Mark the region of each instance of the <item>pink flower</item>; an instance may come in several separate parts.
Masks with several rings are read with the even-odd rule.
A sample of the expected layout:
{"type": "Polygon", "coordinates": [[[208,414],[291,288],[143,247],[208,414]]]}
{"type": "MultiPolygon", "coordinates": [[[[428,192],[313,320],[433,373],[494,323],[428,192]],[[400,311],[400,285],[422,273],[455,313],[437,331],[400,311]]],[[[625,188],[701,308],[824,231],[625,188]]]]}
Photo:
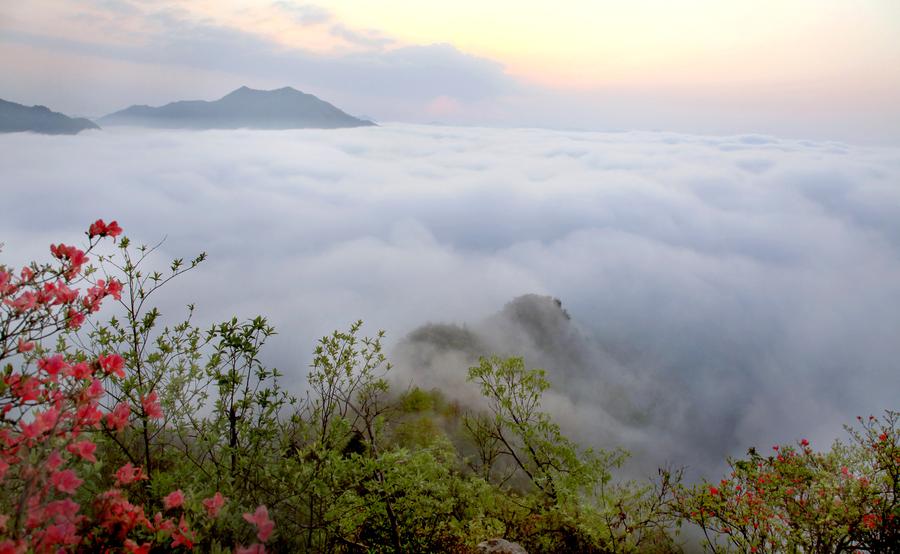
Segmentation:
{"type": "Polygon", "coordinates": [[[59,451],[55,450],[51,452],[46,461],[46,467],[50,472],[55,471],[61,466],[64,461],[59,451]]]}
{"type": "Polygon", "coordinates": [[[94,427],[98,425],[102,419],[103,415],[93,402],[89,404],[83,405],[76,410],[76,420],[78,425],[83,426],[94,427]]]}
{"type": "Polygon", "coordinates": [[[121,282],[115,279],[111,279],[106,288],[106,294],[112,296],[114,299],[119,300],[121,299],[121,293],[123,289],[123,286],[121,282]]]}
{"type": "Polygon", "coordinates": [[[60,411],[56,408],[49,408],[47,411],[36,413],[32,423],[19,423],[23,433],[27,438],[34,438],[52,429],[56,424],[60,411]]]}
{"type": "Polygon", "coordinates": [[[53,256],[62,260],[66,260],[70,263],[70,267],[66,274],[67,279],[71,279],[81,271],[81,266],[86,263],[88,259],[84,252],[73,246],[67,246],[63,244],[51,245],[50,249],[53,256]]]}
{"type": "Polygon", "coordinates": [[[225,503],[226,499],[220,492],[216,492],[214,496],[203,500],[202,503],[207,511],[207,515],[211,518],[216,518],[225,503]]]}
{"type": "Polygon", "coordinates": [[[162,419],[164,416],[162,409],[159,403],[156,391],[153,391],[145,397],[141,396],[141,403],[146,416],[153,419],[162,419]]]}
{"type": "Polygon", "coordinates": [[[22,353],[27,352],[33,350],[35,345],[34,342],[27,342],[23,339],[21,337],[18,341],[18,352],[22,353]]]}
{"type": "Polygon", "coordinates": [[[57,354],[49,358],[45,358],[38,361],[38,368],[44,371],[52,377],[55,377],[60,371],[69,367],[61,354],[57,354]]]}
{"type": "Polygon", "coordinates": [[[163,499],[164,509],[168,510],[172,509],[177,508],[183,505],[184,501],[184,496],[182,491],[179,489],[174,491],[169,494],[163,499]]]}
{"type": "Polygon", "coordinates": [[[109,427],[117,431],[122,431],[128,424],[129,417],[131,413],[131,407],[125,402],[121,402],[115,406],[115,408],[111,412],[106,415],[106,422],[109,427]]]}
{"type": "Polygon", "coordinates": [[[114,485],[119,486],[128,485],[142,479],[146,479],[146,477],[143,473],[141,467],[135,467],[129,462],[118,469],[115,473],[116,480],[114,485]]]}
{"type": "Polygon", "coordinates": [[[152,527],[156,532],[170,533],[175,527],[175,525],[171,518],[163,518],[161,513],[157,512],[154,516],[152,527]]]}
{"type": "Polygon", "coordinates": [[[118,354],[113,353],[107,356],[101,355],[98,358],[98,363],[107,375],[113,374],[121,378],[125,378],[124,365],[124,359],[118,354]]]}
{"type": "Polygon", "coordinates": [[[80,328],[83,324],[85,320],[85,315],[79,312],[73,308],[68,309],[68,327],[71,329],[76,329],[80,328]]]}
{"type": "Polygon", "coordinates": [[[7,305],[19,312],[23,312],[33,309],[37,302],[37,296],[32,292],[28,291],[23,293],[17,298],[13,300],[7,299],[3,302],[7,305]]]}
{"type": "Polygon", "coordinates": [[[83,481],[77,477],[74,471],[70,469],[65,470],[54,473],[51,477],[51,481],[53,485],[58,491],[69,494],[74,494],[83,481]]]}
{"type": "Polygon", "coordinates": [[[104,394],[105,390],[102,383],[98,378],[94,378],[90,384],[87,389],[87,394],[89,398],[94,399],[98,399],[104,394]]]}
{"type": "Polygon", "coordinates": [[[78,296],[78,291],[67,287],[63,282],[59,281],[53,285],[49,284],[45,284],[42,296],[44,302],[48,301],[52,297],[53,301],[53,305],[69,304],[75,301],[78,296]]]}
{"type": "Polygon", "coordinates": [[[183,544],[187,549],[192,549],[194,537],[185,520],[184,516],[182,515],[178,526],[172,533],[173,542],[171,544],[172,549],[183,544]]]}
{"type": "Polygon", "coordinates": [[[122,233],[122,229],[119,225],[115,219],[107,225],[106,230],[106,234],[111,237],[116,237],[122,233]]]}
{"type": "Polygon", "coordinates": [[[96,236],[102,237],[109,235],[109,227],[102,219],[98,219],[93,223],[89,226],[88,235],[90,239],[96,236]]]}
{"type": "Polygon", "coordinates": [[[69,375],[76,379],[84,379],[91,376],[93,372],[91,368],[88,364],[84,362],[80,362],[71,367],[68,372],[69,375]]]}
{"type": "Polygon", "coordinates": [[[78,442],[72,443],[67,446],[67,450],[71,453],[89,462],[98,462],[94,454],[96,448],[96,444],[88,440],[84,440],[78,442]]]}
{"type": "Polygon", "coordinates": [[[269,519],[268,511],[265,505],[260,505],[253,514],[247,513],[243,513],[243,519],[255,525],[258,531],[257,536],[260,541],[266,542],[270,536],[275,526],[274,522],[269,519]]]}

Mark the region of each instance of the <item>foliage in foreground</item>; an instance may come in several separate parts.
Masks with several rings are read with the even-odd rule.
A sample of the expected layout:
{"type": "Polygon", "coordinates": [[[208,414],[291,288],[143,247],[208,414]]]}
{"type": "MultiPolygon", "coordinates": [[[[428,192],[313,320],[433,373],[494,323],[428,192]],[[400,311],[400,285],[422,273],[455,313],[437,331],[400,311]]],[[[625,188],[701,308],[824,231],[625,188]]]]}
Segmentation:
{"type": "Polygon", "coordinates": [[[699,526],[713,551],[780,552],[896,551],[900,462],[896,413],[864,421],[849,445],[837,444],[828,453],[815,453],[806,442],[778,448],[773,456],[732,461],[733,474],[718,485],[683,486],[677,473],[662,472],[659,482],[620,483],[612,475],[627,453],[585,450],[567,438],[540,405],[549,384],[542,369],[528,369],[521,358],[485,358],[469,370],[469,380],[482,392],[484,410],[468,410],[434,390],[390,391],[384,375],[391,369],[382,351],[382,335],[361,337],[361,322],[321,339],[314,353],[305,398],[294,398],[279,385],[280,373],[259,361],[265,342],[275,332],[262,317],[229,320],[203,330],[192,323],[192,305],[184,321],[167,326],[150,300],[164,284],[204,262],[204,254],[188,262],[176,259],[165,272],[147,270],[155,248],[133,247],[116,224],[93,223],[86,248],[53,245],[54,264],[33,264],[17,272],[0,265],[0,414],[0,552],[108,551],[153,552],[187,549],[217,552],[472,552],[480,541],[501,536],[521,544],[530,552],[679,552],[673,537],[681,521],[699,526]],[[104,321],[96,316],[104,301],[117,303],[115,314],[104,321]],[[116,245],[110,253],[99,253],[110,240],[116,245]]]}
{"type": "Polygon", "coordinates": [[[827,452],[815,452],[804,438],[795,445],[774,445],[771,455],[763,456],[751,448],[746,459],[730,461],[731,473],[717,484],[707,483],[690,488],[678,487],[673,497],[673,509],[678,516],[700,527],[706,536],[706,547],[713,551],[835,553],[859,551],[885,553],[900,552],[900,428],[898,424],[900,413],[889,411],[882,417],[859,418],[859,429],[847,428],[851,440],[849,444],[838,442],[827,452]]]}

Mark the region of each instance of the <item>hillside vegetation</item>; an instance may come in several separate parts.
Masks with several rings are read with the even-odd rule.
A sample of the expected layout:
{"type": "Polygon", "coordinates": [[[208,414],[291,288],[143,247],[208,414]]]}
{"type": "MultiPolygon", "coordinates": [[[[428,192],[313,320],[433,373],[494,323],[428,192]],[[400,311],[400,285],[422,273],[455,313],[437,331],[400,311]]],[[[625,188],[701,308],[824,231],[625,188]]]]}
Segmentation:
{"type": "Polygon", "coordinates": [[[527,367],[522,358],[484,357],[468,371],[468,379],[481,390],[482,409],[467,408],[440,390],[390,389],[381,332],[365,337],[360,321],[320,339],[308,370],[308,392],[297,398],[279,384],[280,372],[262,365],[260,353],[275,331],[263,317],[229,320],[205,329],[192,323],[193,305],[181,323],[165,325],[153,302],[180,275],[202,263],[206,256],[174,261],[166,268],[148,267],[152,248],[134,245],[116,224],[98,220],[89,227],[85,249],[61,244],[51,246],[52,262],[14,268],[0,265],[0,514],[0,552],[160,552],[191,549],[206,552],[476,552],[478,543],[497,536],[518,543],[529,552],[677,552],[695,548],[680,532],[687,525],[704,537],[703,548],[716,552],[898,552],[900,541],[900,429],[895,411],[860,419],[844,441],[820,452],[804,439],[730,461],[731,474],[698,484],[684,484],[678,470],[661,469],[655,481],[627,482],[615,477],[628,453],[587,449],[569,439],[541,406],[542,395],[552,386],[543,370],[527,367]]]}

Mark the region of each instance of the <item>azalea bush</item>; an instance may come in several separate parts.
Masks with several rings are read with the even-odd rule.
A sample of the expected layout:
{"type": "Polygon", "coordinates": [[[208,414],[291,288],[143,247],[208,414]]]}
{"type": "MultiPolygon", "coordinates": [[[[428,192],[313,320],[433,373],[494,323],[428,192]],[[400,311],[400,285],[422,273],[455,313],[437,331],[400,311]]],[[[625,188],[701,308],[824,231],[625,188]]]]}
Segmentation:
{"type": "Polygon", "coordinates": [[[900,413],[889,411],[881,417],[859,418],[858,428],[848,428],[850,443],[836,442],[829,451],[817,452],[805,438],[792,445],[774,445],[769,455],[761,455],[754,448],[749,451],[748,458],[730,461],[731,473],[719,482],[679,488],[674,497],[674,506],[680,517],[698,526],[706,536],[706,547],[712,551],[833,553],[862,551],[883,553],[900,552],[900,413]]]}
{"type": "MultiPolygon", "coordinates": [[[[49,249],[55,261],[41,264],[34,262],[18,270],[0,265],[0,362],[4,362],[0,391],[0,552],[56,552],[60,550],[149,552],[153,547],[191,548],[212,536],[227,500],[219,492],[207,498],[188,498],[180,489],[149,498],[143,485],[150,480],[151,462],[144,467],[131,462],[152,461],[149,456],[136,457],[115,470],[106,457],[98,458],[98,445],[125,444],[118,438],[138,427],[147,436],[147,422],[166,418],[153,385],[135,389],[128,381],[135,378],[127,359],[113,349],[90,353],[70,348],[64,336],[77,332],[99,311],[105,300],[123,301],[123,282],[114,277],[100,276],[90,264],[90,254],[105,240],[114,241],[123,232],[117,223],[98,220],[88,228],[86,249],[58,243],[49,249]],[[139,504],[131,501],[135,488],[142,488],[139,504]],[[134,390],[134,394],[114,394],[124,390],[134,390]]],[[[256,541],[243,551],[262,552],[275,527],[263,505],[242,516],[257,529],[256,541]]],[[[220,546],[214,537],[204,543],[211,548],[220,546]]],[[[127,248],[128,240],[122,237],[118,246],[127,248]]]]}

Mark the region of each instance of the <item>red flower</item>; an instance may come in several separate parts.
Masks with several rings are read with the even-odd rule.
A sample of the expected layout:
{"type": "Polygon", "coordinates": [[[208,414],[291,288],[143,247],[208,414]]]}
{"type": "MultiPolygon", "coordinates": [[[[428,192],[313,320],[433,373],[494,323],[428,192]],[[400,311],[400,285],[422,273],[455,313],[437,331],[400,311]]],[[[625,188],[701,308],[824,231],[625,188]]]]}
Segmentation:
{"type": "Polygon", "coordinates": [[[6,299],[4,303],[19,312],[23,312],[33,309],[37,302],[37,297],[33,292],[27,291],[14,300],[6,299]]]}
{"type": "Polygon", "coordinates": [[[178,527],[172,533],[173,540],[170,547],[174,548],[183,544],[187,549],[192,549],[194,538],[182,514],[178,527]]]}
{"type": "Polygon", "coordinates": [[[116,220],[114,220],[108,224],[106,230],[106,234],[111,237],[116,237],[122,233],[122,229],[119,225],[116,220]]]}
{"type": "Polygon", "coordinates": [[[69,367],[61,354],[57,354],[49,358],[45,358],[38,361],[38,368],[44,371],[52,377],[55,377],[60,371],[69,367]]]}
{"type": "Polygon", "coordinates": [[[202,503],[207,510],[207,514],[210,518],[214,518],[218,517],[219,512],[225,503],[226,499],[220,492],[216,492],[213,497],[202,500],[202,503]]]}
{"type": "Polygon", "coordinates": [[[154,391],[145,397],[141,397],[141,403],[146,416],[153,419],[162,419],[164,415],[158,400],[158,394],[154,391]]]}
{"type": "Polygon", "coordinates": [[[103,219],[98,219],[89,226],[88,235],[90,239],[96,236],[102,237],[106,236],[115,237],[121,234],[122,230],[117,221],[113,221],[108,224],[104,223],[103,219]]]}
{"type": "Polygon", "coordinates": [[[94,378],[89,386],[86,391],[88,398],[94,399],[98,399],[103,395],[105,391],[102,383],[100,379],[94,378]]]}
{"type": "Polygon", "coordinates": [[[68,327],[71,329],[76,329],[80,328],[83,324],[85,320],[85,315],[72,308],[70,308],[68,312],[68,327]]]}
{"type": "Polygon", "coordinates": [[[115,482],[116,486],[121,486],[130,484],[139,480],[148,478],[143,473],[141,467],[135,467],[129,462],[117,470],[115,474],[116,478],[115,482]]]}
{"type": "Polygon", "coordinates": [[[121,378],[125,378],[124,365],[124,360],[119,354],[112,354],[108,356],[100,355],[98,358],[98,363],[107,375],[113,374],[121,378]]]}
{"type": "Polygon", "coordinates": [[[61,455],[57,449],[51,452],[46,461],[46,467],[50,472],[55,471],[62,465],[64,461],[61,455]]]}
{"type": "Polygon", "coordinates": [[[106,294],[112,296],[114,299],[119,300],[121,299],[121,294],[123,287],[122,283],[115,279],[111,279],[106,287],[106,294]]]}
{"type": "Polygon", "coordinates": [[[118,403],[113,410],[106,415],[106,423],[111,428],[118,431],[122,431],[128,425],[128,421],[131,411],[130,407],[126,402],[118,403]]]}
{"type": "Polygon", "coordinates": [[[157,532],[170,533],[175,529],[175,525],[173,521],[169,518],[163,518],[161,513],[157,512],[154,517],[154,520],[152,524],[152,529],[157,532]]]}
{"type": "Polygon", "coordinates": [[[74,494],[83,481],[77,477],[74,471],[70,469],[65,470],[54,473],[51,477],[51,482],[58,491],[69,494],[74,494]]]}
{"type": "Polygon", "coordinates": [[[85,460],[92,462],[98,462],[94,455],[97,445],[89,440],[84,440],[78,442],[72,443],[67,446],[67,450],[72,453],[85,460]]]}
{"type": "Polygon", "coordinates": [[[183,506],[184,501],[184,496],[182,491],[179,489],[172,492],[166,496],[163,500],[164,508],[168,510],[183,506]]]}
{"type": "Polygon", "coordinates": [[[76,379],[85,379],[93,374],[91,367],[85,362],[80,362],[71,367],[68,372],[69,375],[76,379]]]}
{"type": "Polygon", "coordinates": [[[107,226],[102,219],[98,219],[93,223],[89,226],[88,234],[89,238],[93,238],[95,236],[105,236],[107,232],[107,226]]]}
{"type": "Polygon", "coordinates": [[[715,496],[719,494],[718,488],[711,486],[709,488],[710,495],[715,496]]]}
{"type": "Polygon", "coordinates": [[[78,408],[76,412],[76,420],[78,425],[83,426],[93,427],[98,425],[102,419],[103,414],[97,408],[95,403],[84,405],[78,408]]]}

